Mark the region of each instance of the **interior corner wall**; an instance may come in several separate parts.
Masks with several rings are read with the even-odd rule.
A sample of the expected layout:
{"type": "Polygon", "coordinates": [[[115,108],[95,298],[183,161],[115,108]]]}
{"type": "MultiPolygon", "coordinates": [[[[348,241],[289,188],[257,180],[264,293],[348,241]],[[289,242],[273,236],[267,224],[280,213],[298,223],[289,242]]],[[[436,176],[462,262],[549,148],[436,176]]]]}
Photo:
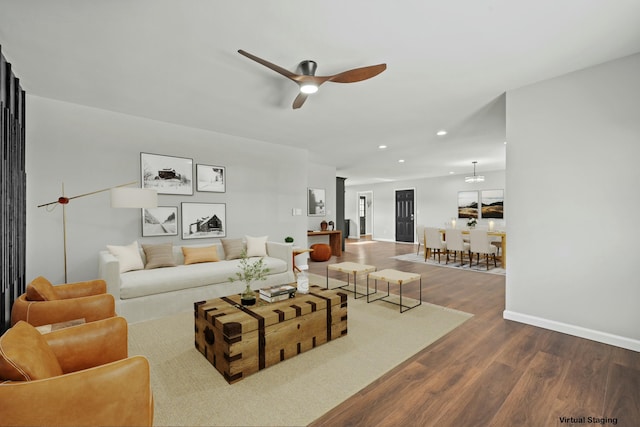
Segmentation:
{"type": "MultiPolygon", "coordinates": [[[[381,183],[355,185],[347,187],[345,193],[345,216],[351,220],[350,233],[352,237],[357,237],[359,228],[358,193],[372,193],[372,215],[373,219],[372,236],[373,240],[395,241],[395,191],[405,189],[415,189],[415,224],[422,224],[427,226],[444,227],[446,222],[457,217],[458,199],[458,191],[475,191],[501,189],[505,190],[505,201],[509,198],[505,186],[505,171],[482,171],[486,182],[470,184],[464,182],[464,176],[458,175],[381,183]]],[[[505,220],[494,220],[496,227],[501,228],[511,216],[510,212],[505,209],[505,220]]],[[[488,225],[488,220],[479,219],[479,226],[488,225]]]]}
{"type": "MultiPolygon", "coordinates": [[[[336,222],[336,167],[313,163],[310,158],[308,165],[308,188],[324,189],[326,198],[325,203],[325,207],[326,215],[322,216],[308,216],[308,209],[306,203],[302,213],[307,216],[307,230],[320,230],[322,221],[332,221],[336,222]]],[[[309,245],[316,243],[328,243],[328,236],[320,236],[318,237],[309,237],[307,243],[309,245]]]]}
{"type": "MultiPolygon", "coordinates": [[[[226,203],[226,238],[269,235],[269,240],[283,242],[286,236],[293,236],[296,241],[306,241],[307,217],[293,215],[293,208],[305,208],[308,170],[308,152],[304,150],[141,118],[35,96],[28,96],[26,169],[27,173],[27,282],[40,274],[57,284],[64,279],[62,209],[59,205],[52,211],[35,206],[56,200],[61,194],[61,183],[65,188],[65,195],[72,196],[140,180],[140,152],[192,158],[194,166],[199,163],[226,167],[226,193],[193,192],[192,196],[158,195],[158,206],[177,206],[180,226],[181,214],[180,207],[182,202],[226,203]]],[[[66,209],[67,227],[68,281],[75,281],[96,278],[98,254],[107,244],[124,245],[136,240],[142,243],[171,242],[175,245],[208,244],[218,239],[196,239],[182,240],[180,236],[142,237],[141,209],[110,209],[109,191],[71,200],[66,209]]]]}
{"type": "Polygon", "coordinates": [[[640,134],[640,53],[511,91],[507,93],[507,179],[509,194],[505,208],[509,212],[508,235],[509,260],[506,279],[506,318],[618,346],[640,351],[640,291],[637,268],[638,235],[635,216],[640,210],[639,183],[640,134]]]}

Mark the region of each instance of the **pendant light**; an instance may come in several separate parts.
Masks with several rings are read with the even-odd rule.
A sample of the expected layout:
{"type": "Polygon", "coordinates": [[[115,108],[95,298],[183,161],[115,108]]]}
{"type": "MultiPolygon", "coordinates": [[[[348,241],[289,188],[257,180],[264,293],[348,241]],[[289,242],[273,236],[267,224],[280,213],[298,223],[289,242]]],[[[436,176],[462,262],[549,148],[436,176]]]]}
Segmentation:
{"type": "Polygon", "coordinates": [[[465,177],[465,182],[467,183],[471,183],[484,182],[485,178],[481,175],[476,175],[476,167],[477,161],[473,161],[473,176],[469,176],[465,177]]]}

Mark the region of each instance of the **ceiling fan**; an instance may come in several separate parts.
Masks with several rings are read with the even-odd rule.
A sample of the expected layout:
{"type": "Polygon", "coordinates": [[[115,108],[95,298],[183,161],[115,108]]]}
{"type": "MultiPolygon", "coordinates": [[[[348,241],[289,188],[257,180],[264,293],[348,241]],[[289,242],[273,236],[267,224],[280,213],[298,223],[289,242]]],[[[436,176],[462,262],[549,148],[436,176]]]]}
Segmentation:
{"type": "Polygon", "coordinates": [[[239,53],[271,69],[297,83],[300,88],[300,92],[295,99],[293,103],[293,109],[298,109],[304,104],[309,94],[317,92],[319,86],[328,81],[339,83],[350,83],[362,81],[373,77],[383,72],[386,68],[386,64],[381,64],[353,69],[329,76],[315,76],[317,65],[315,61],[307,60],[300,62],[299,67],[301,74],[297,74],[240,49],[239,53]]]}

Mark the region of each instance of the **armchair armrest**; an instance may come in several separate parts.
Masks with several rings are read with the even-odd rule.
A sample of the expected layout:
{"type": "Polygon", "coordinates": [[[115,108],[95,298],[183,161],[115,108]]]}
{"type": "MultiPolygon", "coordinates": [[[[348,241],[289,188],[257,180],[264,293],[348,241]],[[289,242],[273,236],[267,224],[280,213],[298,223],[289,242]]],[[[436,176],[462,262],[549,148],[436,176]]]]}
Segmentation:
{"type": "Polygon", "coordinates": [[[104,280],[97,279],[86,281],[73,283],[58,285],[55,288],[56,293],[61,299],[65,299],[102,294],[106,293],[107,288],[104,280]]]}
{"type": "Polygon", "coordinates": [[[90,322],[116,316],[115,307],[115,301],[112,295],[108,294],[95,295],[70,299],[47,301],[28,301],[21,295],[14,303],[11,314],[13,325],[19,320],[24,320],[34,326],[38,326],[84,318],[86,322],[90,322]]]}
{"type": "Polygon", "coordinates": [[[268,241],[266,244],[267,252],[270,257],[278,258],[281,259],[287,263],[287,270],[292,272],[293,268],[293,252],[292,245],[285,243],[274,242],[268,241]]]}
{"type": "Polygon", "coordinates": [[[64,373],[75,372],[127,358],[128,354],[128,326],[126,320],[121,317],[113,317],[108,319],[83,324],[51,332],[43,335],[49,346],[53,351],[64,373]]]}
{"type": "Polygon", "coordinates": [[[146,358],[138,355],[130,358],[86,370],[47,379],[25,382],[9,382],[0,384],[0,425],[63,425],[76,426],[80,425],[139,426],[151,426],[153,422],[153,398],[150,386],[149,364],[146,358]]]}

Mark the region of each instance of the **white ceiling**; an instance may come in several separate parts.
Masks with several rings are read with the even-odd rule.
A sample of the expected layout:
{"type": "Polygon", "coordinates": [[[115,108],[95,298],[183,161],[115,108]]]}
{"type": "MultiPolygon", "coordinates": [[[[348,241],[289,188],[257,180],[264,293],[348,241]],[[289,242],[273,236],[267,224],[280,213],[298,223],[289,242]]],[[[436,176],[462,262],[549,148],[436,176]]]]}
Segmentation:
{"type": "Polygon", "coordinates": [[[548,0],[526,1],[502,0],[414,0],[398,2],[373,0],[327,1],[318,2],[285,0],[254,1],[188,0],[0,0],[0,46],[29,94],[275,143],[309,149],[316,163],[335,166],[339,176],[347,177],[347,184],[471,173],[473,160],[478,160],[477,172],[505,169],[505,96],[506,91],[640,51],[640,0],[548,0]],[[369,80],[351,84],[326,83],[297,111],[290,107],[297,93],[297,84],[236,52],[239,48],[293,71],[301,60],[312,59],[318,63],[317,75],[328,75],[363,66],[386,63],[388,70],[369,80]],[[450,131],[444,138],[434,135],[440,128],[450,131]],[[379,151],[380,143],[389,147],[379,151]]]}

